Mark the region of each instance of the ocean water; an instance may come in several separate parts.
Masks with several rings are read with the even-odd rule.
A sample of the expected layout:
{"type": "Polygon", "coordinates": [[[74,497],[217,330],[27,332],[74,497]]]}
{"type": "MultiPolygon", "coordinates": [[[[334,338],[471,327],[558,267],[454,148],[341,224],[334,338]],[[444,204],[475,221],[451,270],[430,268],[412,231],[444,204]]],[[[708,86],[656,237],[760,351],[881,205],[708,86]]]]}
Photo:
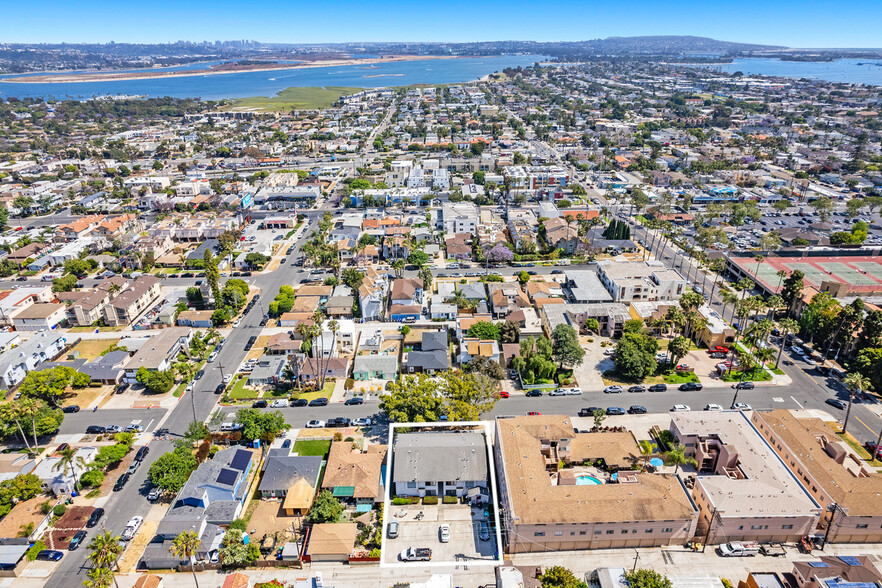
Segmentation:
{"type": "Polygon", "coordinates": [[[794,62],[775,59],[739,58],[728,64],[711,64],[698,66],[728,73],[740,71],[748,75],[760,75],[780,77],[818,79],[827,81],[871,85],[877,86],[882,85],[882,60],[876,59],[841,59],[830,62],[794,62]]]}
{"type": "MultiPolygon", "coordinates": [[[[529,55],[508,56],[411,61],[253,72],[247,72],[154,79],[72,83],[38,83],[0,82],[0,97],[32,97],[72,99],[83,99],[105,95],[144,95],[150,97],[191,97],[209,100],[255,96],[271,96],[288,87],[317,87],[338,86],[371,88],[421,84],[459,83],[473,80],[508,67],[526,66],[546,60],[545,56],[529,55]]],[[[149,71],[163,71],[199,69],[217,62],[155,69],[149,71]]],[[[16,76],[0,76],[22,78],[37,74],[27,74],[16,76]]]]}

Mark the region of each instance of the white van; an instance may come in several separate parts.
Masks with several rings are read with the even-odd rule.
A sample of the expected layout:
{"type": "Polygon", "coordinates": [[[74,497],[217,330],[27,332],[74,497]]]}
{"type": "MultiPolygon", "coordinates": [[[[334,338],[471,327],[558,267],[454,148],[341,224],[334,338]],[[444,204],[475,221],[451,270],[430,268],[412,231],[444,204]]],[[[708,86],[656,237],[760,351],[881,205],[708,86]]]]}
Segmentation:
{"type": "Polygon", "coordinates": [[[220,427],[220,431],[225,432],[230,432],[235,431],[243,427],[240,423],[227,422],[223,422],[220,427]]]}

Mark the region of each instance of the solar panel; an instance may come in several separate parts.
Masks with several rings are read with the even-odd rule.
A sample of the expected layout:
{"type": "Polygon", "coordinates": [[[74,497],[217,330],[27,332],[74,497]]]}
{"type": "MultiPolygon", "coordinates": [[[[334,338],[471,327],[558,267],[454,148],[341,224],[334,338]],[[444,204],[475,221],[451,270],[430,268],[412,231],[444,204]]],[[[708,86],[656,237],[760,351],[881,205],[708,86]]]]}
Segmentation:
{"type": "Polygon", "coordinates": [[[236,471],[225,468],[222,468],[217,478],[217,483],[227,485],[233,485],[236,480],[238,475],[236,471]]]}
{"type": "Polygon", "coordinates": [[[250,453],[247,451],[239,449],[236,453],[233,458],[230,465],[233,468],[244,472],[246,470],[247,466],[250,461],[250,453]]]}
{"type": "Polygon", "coordinates": [[[807,563],[811,566],[809,567],[820,568],[828,567],[830,566],[826,563],[818,561],[812,561],[807,563]]]}
{"type": "Polygon", "coordinates": [[[861,566],[860,561],[856,557],[852,556],[837,556],[841,561],[847,565],[852,566],[861,566]]]}

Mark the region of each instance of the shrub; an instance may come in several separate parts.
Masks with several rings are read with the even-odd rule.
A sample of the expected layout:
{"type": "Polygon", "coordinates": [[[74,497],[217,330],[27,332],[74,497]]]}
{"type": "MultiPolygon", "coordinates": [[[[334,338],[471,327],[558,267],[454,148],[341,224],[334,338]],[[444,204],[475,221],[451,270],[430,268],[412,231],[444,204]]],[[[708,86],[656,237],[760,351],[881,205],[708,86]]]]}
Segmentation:
{"type": "Polygon", "coordinates": [[[369,552],[368,557],[373,558],[380,558],[381,556],[381,550],[378,548],[374,548],[369,552]]]}
{"type": "Polygon", "coordinates": [[[100,486],[106,476],[101,470],[89,470],[80,477],[80,484],[84,487],[96,488],[100,486]]]}
{"type": "Polygon", "coordinates": [[[247,522],[242,519],[236,519],[229,524],[228,530],[234,530],[245,531],[247,526],[247,522]]]}
{"type": "Polygon", "coordinates": [[[342,441],[343,439],[343,437],[342,433],[338,432],[335,432],[333,437],[334,441],[342,441]]]}
{"type": "Polygon", "coordinates": [[[449,496],[445,495],[442,500],[444,505],[445,504],[456,504],[458,501],[456,496],[449,496]]]}
{"type": "Polygon", "coordinates": [[[38,553],[46,548],[46,547],[42,540],[38,540],[27,550],[26,555],[28,561],[35,561],[36,557],[38,553]]]}
{"type": "Polygon", "coordinates": [[[51,500],[48,499],[46,500],[40,504],[40,509],[42,513],[42,514],[46,515],[50,513],[52,511],[52,507],[51,500]]]}
{"type": "Polygon", "coordinates": [[[422,499],[423,504],[426,505],[434,505],[438,504],[438,497],[436,496],[427,496],[422,499]]]}
{"type": "Polygon", "coordinates": [[[64,515],[66,511],[66,506],[63,504],[57,504],[53,509],[53,514],[58,517],[60,517],[64,515]]]}
{"type": "Polygon", "coordinates": [[[346,442],[354,442],[354,438],[350,436],[351,437],[347,437],[343,440],[346,442]]]}
{"type": "Polygon", "coordinates": [[[354,389],[355,382],[353,378],[347,378],[344,383],[344,387],[346,390],[350,390],[354,389]]]}
{"type": "Polygon", "coordinates": [[[415,497],[394,497],[392,501],[392,505],[405,505],[416,504],[419,502],[419,498],[415,497]]]}

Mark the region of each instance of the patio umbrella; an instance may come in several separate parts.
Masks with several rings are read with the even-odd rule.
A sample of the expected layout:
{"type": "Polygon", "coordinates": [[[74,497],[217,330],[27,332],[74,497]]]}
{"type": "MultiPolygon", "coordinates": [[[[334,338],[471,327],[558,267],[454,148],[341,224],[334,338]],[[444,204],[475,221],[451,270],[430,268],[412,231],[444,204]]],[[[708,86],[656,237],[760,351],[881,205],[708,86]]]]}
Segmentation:
{"type": "Polygon", "coordinates": [[[652,466],[656,467],[660,467],[664,465],[664,463],[662,459],[658,458],[651,458],[649,462],[652,466]]]}
{"type": "Polygon", "coordinates": [[[354,519],[356,522],[361,523],[367,525],[371,523],[372,515],[372,511],[368,511],[360,515],[354,519]]]}

